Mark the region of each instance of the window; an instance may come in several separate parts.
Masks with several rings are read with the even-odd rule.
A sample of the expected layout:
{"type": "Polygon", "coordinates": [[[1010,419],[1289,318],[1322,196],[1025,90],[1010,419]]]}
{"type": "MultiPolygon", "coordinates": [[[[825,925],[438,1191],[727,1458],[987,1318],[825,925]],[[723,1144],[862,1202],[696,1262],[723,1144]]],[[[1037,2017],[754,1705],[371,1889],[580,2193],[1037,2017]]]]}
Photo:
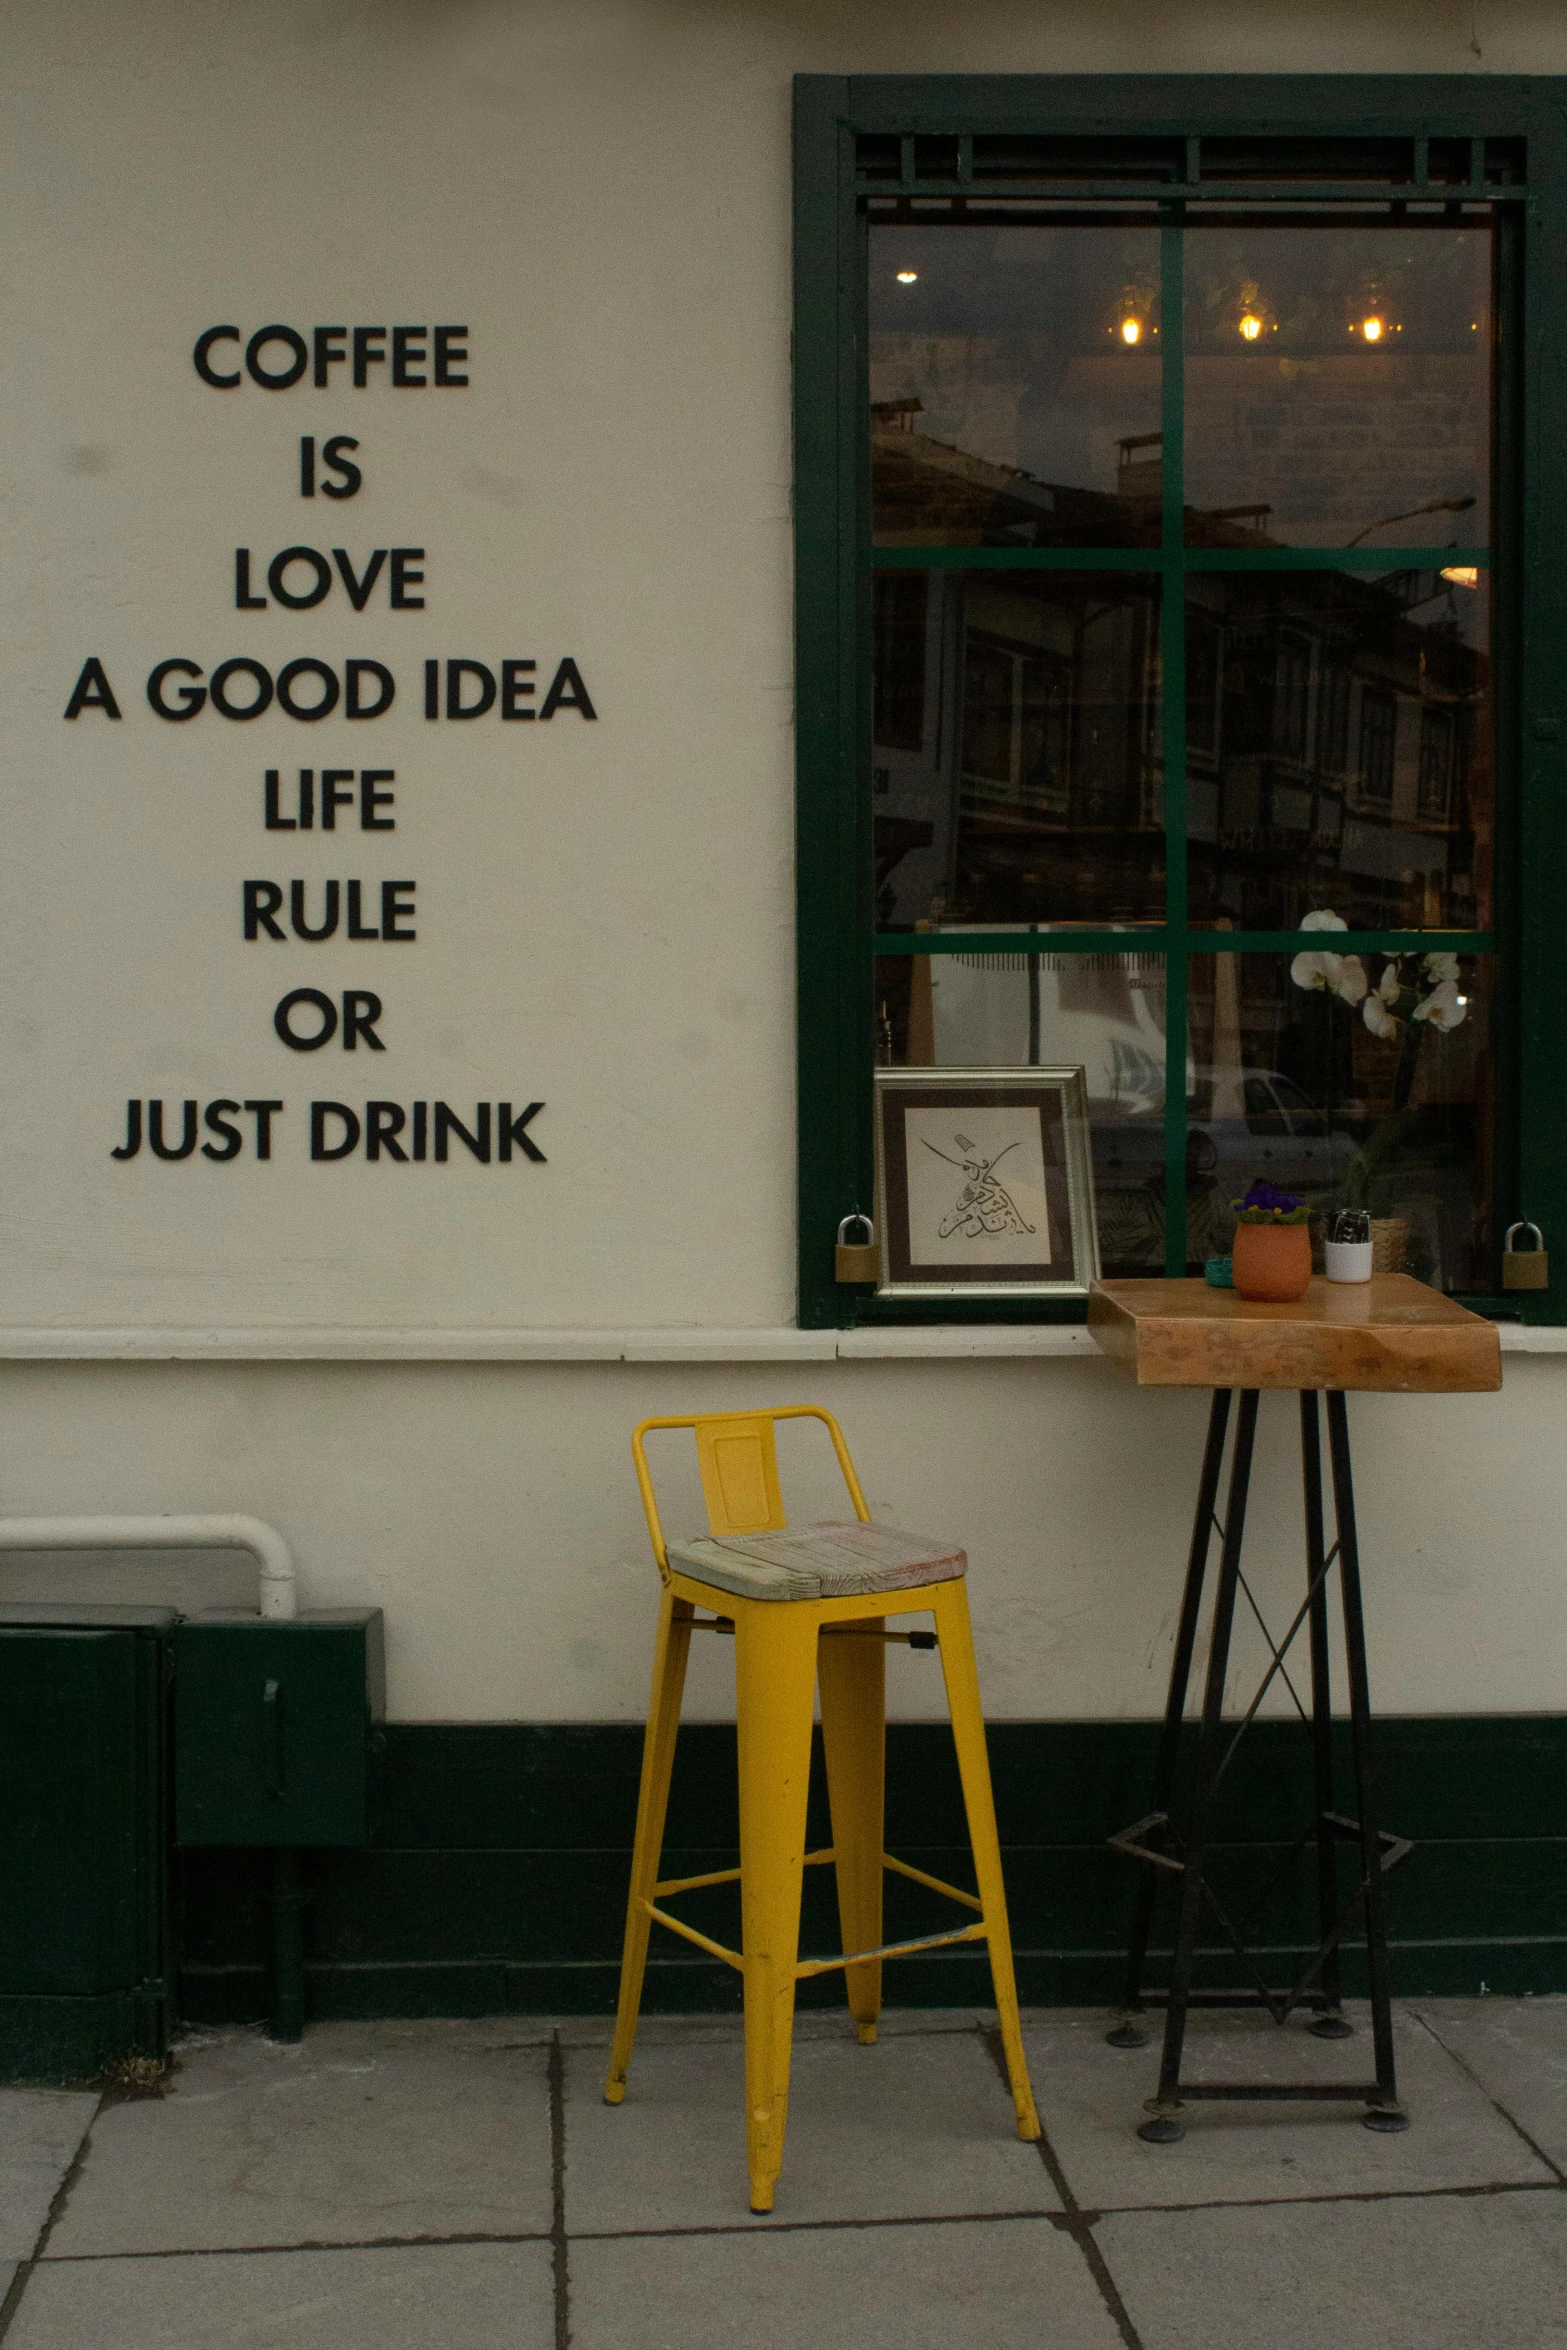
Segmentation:
{"type": "Polygon", "coordinates": [[[1371,1213],[1389,1256],[1453,1295],[1495,1304],[1502,1230],[1528,1214],[1567,1252],[1567,1052],[1560,1021],[1520,1016],[1563,984],[1551,960],[1567,866],[1560,566],[1545,553],[1566,518],[1560,420],[1524,416],[1519,320],[1542,338],[1533,396],[1556,401],[1567,369],[1549,242],[1567,227],[1560,83],[1117,80],[801,81],[797,109],[796,511],[799,566],[801,1313],[806,1322],[1080,1314],[1069,1301],[891,1301],[832,1281],[833,1231],[873,1194],[871,1084],[875,1063],[974,1070],[1069,1064],[1084,1071],[1104,1272],[1194,1272],[1230,1238],[1229,1202],[1253,1175],[1371,1213]]]}

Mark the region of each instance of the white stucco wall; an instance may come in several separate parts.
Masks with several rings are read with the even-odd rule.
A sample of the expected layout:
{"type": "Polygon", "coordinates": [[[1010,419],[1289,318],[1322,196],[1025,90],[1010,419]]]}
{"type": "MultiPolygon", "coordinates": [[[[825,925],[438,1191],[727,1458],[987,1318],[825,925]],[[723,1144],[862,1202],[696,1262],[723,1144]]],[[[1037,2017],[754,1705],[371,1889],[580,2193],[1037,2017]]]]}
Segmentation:
{"type": "MultiPolygon", "coordinates": [[[[780,1328],[792,1318],[794,1110],[789,341],[789,82],[794,71],[1567,71],[1567,19],[1558,6],[1165,4],[654,5],[652,0],[260,0],[242,9],[178,0],[12,0],[6,31],[9,517],[4,575],[4,1173],[0,1185],[0,1321],[13,1331],[158,1327],[331,1328],[482,1332],[780,1328]],[[302,954],[237,944],[238,876],[295,870],[420,876],[420,944],[340,956],[323,985],[384,984],[397,1038],[370,1091],[546,1099],[548,1169],[449,1170],[106,1167],[128,1094],[355,1094],[327,1053],[280,1071],[269,1007],[302,954]],[[345,749],[285,720],[162,726],[140,692],[159,656],[385,652],[411,706],[423,654],[575,654],[599,704],[595,727],[419,727],[345,749]],[[187,354],[205,323],[466,319],[474,384],[465,394],[217,395],[196,382],[187,354]],[[427,546],[425,615],[235,614],[231,549],[335,541],[427,546]],[[399,854],[287,865],[257,829],[261,767],[315,757],[399,765],[399,854]],[[357,431],[374,461],[357,502],[302,508],[287,478],[299,432],[357,431]],[[90,651],[123,687],[123,723],[59,715],[90,651]]],[[[989,1707],[1002,1717],[1154,1711],[1201,1437],[1201,1398],[1137,1395],[1088,1359],[716,1363],[45,1361],[35,1334],[0,1369],[0,1511],[239,1508],[275,1519],[295,1544],[307,1600],[384,1604],[398,1716],[602,1719],[641,1709],[652,1589],[625,1442],[641,1413],[815,1397],[841,1411],[876,1504],[969,1543],[989,1707]]],[[[1567,1360],[1509,1355],[1502,1397],[1356,1404],[1378,1701],[1391,1711],[1559,1706],[1567,1615],[1558,1556],[1567,1360]]],[[[1275,1402],[1255,1497],[1262,1578],[1290,1590],[1299,1507],[1275,1402]]],[[[925,1710],[933,1667],[896,1658],[895,1703],[925,1710]]],[[[693,1705],[724,1710],[724,1657],[698,1661],[693,1705]]]]}

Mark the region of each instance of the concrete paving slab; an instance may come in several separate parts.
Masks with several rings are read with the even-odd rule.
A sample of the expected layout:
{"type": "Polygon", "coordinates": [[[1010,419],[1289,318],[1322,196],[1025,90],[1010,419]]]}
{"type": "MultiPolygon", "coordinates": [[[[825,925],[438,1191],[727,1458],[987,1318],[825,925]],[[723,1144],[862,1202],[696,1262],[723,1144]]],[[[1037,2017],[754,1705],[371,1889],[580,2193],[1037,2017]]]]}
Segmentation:
{"type": "Polygon", "coordinates": [[[1567,2341],[1567,2192],[1547,2191],[1116,2215],[1101,2221],[1095,2237],[1146,2350],[1376,2350],[1560,2350],[1567,2341]]]}
{"type": "MultiPolygon", "coordinates": [[[[794,2047],[786,2153],[775,2216],[792,2221],[934,2217],[948,2214],[1037,2212],[1060,2208],[1036,2149],[1017,2140],[1011,2102],[978,2031],[886,2037],[870,2048],[844,2038],[801,2038],[794,2047]]],[[[572,2233],[672,2227],[769,2225],[768,2218],[749,2213],[742,2040],[736,2029],[724,2045],[702,2036],[637,2049],[624,2104],[611,2108],[602,2102],[602,2061],[595,2052],[572,2052],[567,2066],[567,2224],[572,2233]]]]}
{"type": "Polygon", "coordinates": [[[554,2350],[552,2261],[547,2245],[443,2245],[445,2246],[52,2262],[33,2271],[7,2337],[7,2350],[216,2350],[228,2344],[247,2350],[491,2350],[502,2341],[512,2350],[554,2350]]]}
{"type": "Polygon", "coordinates": [[[49,2242],[51,2256],[343,2243],[458,2234],[548,2232],[552,2213],[546,2051],[537,2044],[518,2045],[505,2018],[481,2023],[429,2021],[320,2024],[295,2047],[276,2046],[256,2031],[191,2036],[181,2044],[175,2087],[167,2097],[108,2108],[99,2118],[87,2159],[49,2242]]]}
{"type": "Polygon", "coordinates": [[[1050,2350],[1120,2350],[1121,2338],[1074,2243],[1045,2219],[765,2233],[745,2230],[709,2236],[575,2243],[572,2248],[572,2350],[954,2350],[1017,2350],[1020,2343],[1048,2343],[1050,2350]]]}
{"type": "Polygon", "coordinates": [[[98,2108],[97,2094],[24,2088],[0,2088],[0,2262],[12,2264],[31,2255],[54,2198],[98,2108]]]}
{"type": "MultiPolygon", "coordinates": [[[[1024,2036],[1042,2117],[1074,2194],[1085,2207],[1103,2209],[1544,2182],[1554,2177],[1413,2014],[1395,2014],[1395,2048],[1400,2092],[1413,2126],[1401,2136],[1373,2133],[1361,2126],[1358,2106],[1288,2103],[1190,2103],[1184,2117],[1188,2136],[1176,2146],[1149,2146],[1135,2135],[1159,2075],[1158,2017],[1150,2047],[1137,2053],[1112,2049],[1103,2040],[1111,2018],[1091,2011],[1059,2011],[1048,2026],[1033,2025],[1024,2036]]],[[[1356,2037],[1338,2043],[1314,2040],[1297,2019],[1279,2030],[1261,2015],[1213,2012],[1193,2016],[1187,2039],[1190,2072],[1199,2080],[1363,2080],[1371,2071],[1369,2020],[1363,2008],[1350,2007],[1356,2037]]]]}
{"type": "Polygon", "coordinates": [[[1481,1999],[1414,2002],[1422,2021],[1474,2074],[1489,2093],[1560,2169],[1567,2170],[1567,1996],[1518,2000],[1481,1999]]]}

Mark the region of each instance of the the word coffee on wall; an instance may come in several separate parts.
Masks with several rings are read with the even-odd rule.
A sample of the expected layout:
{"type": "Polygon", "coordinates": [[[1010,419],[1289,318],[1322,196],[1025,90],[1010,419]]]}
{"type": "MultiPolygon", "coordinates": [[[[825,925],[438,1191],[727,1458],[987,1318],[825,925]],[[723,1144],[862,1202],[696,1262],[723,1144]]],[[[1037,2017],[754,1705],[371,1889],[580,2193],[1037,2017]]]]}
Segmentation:
{"type": "MultiPolygon", "coordinates": [[[[270,489],[244,499],[243,527],[214,553],[208,499],[181,549],[213,585],[210,630],[186,637],[131,674],[107,648],[80,648],[62,700],[62,718],[75,728],[136,727],[201,735],[214,808],[241,794],[252,845],[228,880],[223,950],[266,962],[268,1002],[257,1013],[277,1081],[171,1095],[130,1079],[104,1111],[103,1149],[110,1161],[184,1169],[291,1158],[302,1164],[512,1168],[546,1163],[538,1123],[544,1108],[516,1069],[498,1065],[483,1098],[444,1099],[395,1083],[400,1044],[419,994],[419,954],[435,920],[464,923],[463,892],[449,885],[438,917],[421,888],[421,863],[438,839],[448,878],[464,810],[420,791],[420,748],[438,729],[509,729],[537,763],[545,731],[591,724],[598,716],[582,663],[559,647],[506,641],[503,617],[484,641],[452,644],[442,596],[464,565],[462,543],[354,531],[356,505],[380,466],[374,428],[355,416],[354,401],[367,392],[423,395],[429,436],[458,435],[475,362],[468,325],[212,325],[194,335],[187,362],[231,425],[235,449],[264,452],[270,489]],[[345,1074],[327,1086],[300,1085],[292,1074],[318,1054],[345,1074]],[[291,640],[279,658],[274,636],[282,614],[291,640]],[[245,643],[263,613],[270,636],[245,643]]],[[[185,913],[171,888],[155,919],[177,933],[185,913]]],[[[202,1021],[200,1000],[181,1008],[187,1026],[202,1021]]],[[[475,942],[475,984],[482,987],[483,941],[475,942]]],[[[204,1039],[209,1062],[228,1039],[204,1039]]],[[[253,1038],[238,1055],[254,1072],[253,1038]]],[[[385,418],[379,399],[359,405],[385,418]]]]}

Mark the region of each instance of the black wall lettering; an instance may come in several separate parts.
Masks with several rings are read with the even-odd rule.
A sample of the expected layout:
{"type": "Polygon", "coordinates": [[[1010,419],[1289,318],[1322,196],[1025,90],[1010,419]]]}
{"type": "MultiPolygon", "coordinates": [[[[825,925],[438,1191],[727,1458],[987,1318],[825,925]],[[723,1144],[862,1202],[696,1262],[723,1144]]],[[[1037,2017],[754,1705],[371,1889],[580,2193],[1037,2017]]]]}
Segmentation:
{"type": "Polygon", "coordinates": [[[311,927],[306,920],[306,882],[296,878],[290,885],[290,922],[295,935],[302,940],[317,942],[333,936],[338,928],[340,916],[340,892],[338,880],[326,880],[323,887],[323,917],[320,926],[311,927]]]}
{"type": "Polygon", "coordinates": [[[281,1041],[296,1051],[315,1051],[325,1046],[337,1032],[338,1010],[332,999],[316,989],[302,988],[292,991],[281,999],[274,1012],[274,1027],[281,1041]],[[321,1025],[315,1034],[298,1034],[292,1025],[294,1013],[298,1007],[306,1007],[319,1015],[321,1025]]]}
{"type": "Polygon", "coordinates": [[[363,611],[386,559],[386,549],[374,549],[362,578],[357,578],[346,550],[334,547],[333,558],[355,611],[363,611]]]}
{"type": "Polygon", "coordinates": [[[84,709],[101,709],[108,718],[119,720],[122,714],[99,658],[91,657],[85,663],[72,691],[64,716],[69,720],[75,720],[84,709]]]}
{"type": "Polygon", "coordinates": [[[148,1140],[153,1153],[160,1159],[173,1161],[182,1160],[192,1155],[196,1147],[198,1132],[198,1103],[194,1100],[185,1100],[182,1105],[182,1125],[181,1142],[177,1147],[166,1144],[164,1131],[163,1102],[158,1099],[148,1101],[148,1140]]]}
{"type": "Polygon", "coordinates": [[[525,1130],[533,1118],[545,1105],[540,1101],[533,1101],[514,1116],[510,1102],[502,1102],[497,1105],[498,1139],[498,1157],[504,1164],[511,1160],[513,1143],[517,1145],[524,1157],[536,1163],[546,1163],[545,1155],[525,1130]]]}
{"type": "Polygon", "coordinates": [[[424,596],[409,594],[409,588],[424,585],[424,571],[413,566],[423,564],[425,551],[422,547],[399,547],[392,550],[392,564],[390,584],[390,604],[393,609],[425,609],[424,596]]]}
{"type": "Polygon", "coordinates": [[[566,657],[559,664],[539,714],[542,721],[551,719],[558,709],[576,709],[585,720],[596,720],[596,713],[574,659],[566,657]]]}
{"type": "Polygon", "coordinates": [[[245,355],[246,368],[255,382],[268,389],[280,390],[289,388],[301,379],[308,363],[309,355],[304,338],[291,328],[277,323],[258,330],[251,336],[245,355]],[[290,363],[281,370],[266,370],[261,363],[261,353],[273,343],[282,343],[291,353],[290,363]]]}
{"type": "Polygon", "coordinates": [[[254,1118],[255,1157],[261,1161],[271,1160],[271,1121],[274,1114],[281,1114],[284,1108],[282,1100],[259,1100],[247,1099],[242,1105],[245,1112],[254,1118]]]}
{"type": "Polygon", "coordinates": [[[501,663],[501,716],[503,720],[533,720],[537,714],[534,709],[519,707],[521,699],[533,697],[537,689],[528,674],[536,670],[536,662],[532,659],[506,659],[501,663]]]}
{"type": "Polygon", "coordinates": [[[372,1101],[365,1104],[366,1160],[376,1161],[384,1150],[387,1156],[400,1163],[408,1163],[408,1154],[396,1137],[402,1133],[406,1123],[406,1115],[401,1105],[393,1102],[372,1101]]]}
{"type": "Polygon", "coordinates": [[[345,664],[345,685],[344,716],[351,719],[370,719],[379,717],[390,709],[395,698],[395,680],[390,670],[378,661],[364,658],[351,658],[345,664]],[[371,704],[362,699],[362,685],[372,682],[378,689],[378,698],[371,704]]]}
{"type": "Polygon", "coordinates": [[[393,806],[395,795],[389,790],[381,790],[379,785],[395,781],[395,770],[360,770],[360,830],[365,831],[389,831],[395,829],[395,818],[378,814],[380,808],[393,806]]]}
{"type": "Polygon", "coordinates": [[[212,364],[211,355],[214,345],[221,341],[230,340],[237,344],[241,339],[240,330],[233,325],[219,325],[206,330],[198,337],[193,354],[195,368],[204,381],[215,388],[236,388],[242,380],[238,368],[231,374],[218,373],[212,364]]]}
{"type": "Polygon", "coordinates": [[[375,1027],[383,1012],[382,1000],[375,993],[362,990],[346,990],[343,995],[342,1030],[343,1050],[354,1051],[361,1037],[370,1049],[383,1052],[386,1048],[375,1027]]]}
{"type": "Polygon", "coordinates": [[[469,379],[465,373],[456,373],[455,369],[468,363],[466,340],[469,330],[463,325],[434,327],[434,381],[437,387],[466,387],[469,379]]]}
{"type": "Polygon", "coordinates": [[[322,461],[327,468],[341,476],[338,482],[322,481],[322,493],[333,500],[344,500],[355,496],[362,485],[362,470],[340,452],[359,448],[358,439],[339,434],[327,440],[322,447],[322,461]]]}
{"type": "Polygon", "coordinates": [[[428,380],[423,373],[415,374],[410,371],[413,366],[424,367],[426,360],[427,329],[422,326],[395,326],[392,331],[392,382],[396,387],[423,388],[428,380]]]}
{"type": "Polygon", "coordinates": [[[269,564],[267,576],[269,588],[277,602],[292,610],[312,609],[324,600],[332,585],[332,568],[318,551],[307,546],[297,545],[281,550],[269,564]],[[312,573],[313,585],[298,594],[286,585],[286,576],[290,569],[303,565],[312,573]]]}
{"type": "Polygon", "coordinates": [[[448,1161],[448,1135],[455,1133],[472,1155],[482,1163],[488,1164],[491,1156],[491,1107],[488,1101],[477,1105],[475,1119],[476,1132],[471,1132],[443,1100],[435,1102],[434,1140],[434,1159],[439,1165],[448,1161]]]}
{"type": "MultiPolygon", "coordinates": [[[[253,879],[243,882],[244,936],[247,942],[257,941],[263,930],[269,938],[282,942],[286,936],[276,916],[282,904],[281,885],[267,879],[253,879]]],[[[275,770],[271,777],[275,783],[275,770]]]]}
{"type": "Polygon", "coordinates": [[[360,1124],[357,1114],[345,1104],[328,1101],[312,1101],[310,1157],[314,1161],[334,1161],[347,1157],[357,1148],[360,1138],[360,1124]],[[329,1146],[327,1139],[329,1117],[341,1123],[342,1138],[329,1146]]]}
{"type": "Polygon", "coordinates": [[[195,718],[205,704],[208,694],[205,686],[186,684],[174,688],[180,706],[171,707],[164,697],[164,680],[178,673],[192,679],[200,679],[202,672],[199,664],[176,656],[158,664],[149,675],[146,690],[148,702],[157,714],[173,723],[195,718]]]}
{"type": "Polygon", "coordinates": [[[202,1144],[202,1155],[217,1163],[226,1163],[237,1157],[243,1149],[243,1136],[231,1122],[231,1116],[239,1111],[241,1104],[236,1100],[220,1099],[207,1104],[204,1113],[204,1122],[209,1131],[221,1138],[222,1148],[209,1142],[202,1144]]]}

